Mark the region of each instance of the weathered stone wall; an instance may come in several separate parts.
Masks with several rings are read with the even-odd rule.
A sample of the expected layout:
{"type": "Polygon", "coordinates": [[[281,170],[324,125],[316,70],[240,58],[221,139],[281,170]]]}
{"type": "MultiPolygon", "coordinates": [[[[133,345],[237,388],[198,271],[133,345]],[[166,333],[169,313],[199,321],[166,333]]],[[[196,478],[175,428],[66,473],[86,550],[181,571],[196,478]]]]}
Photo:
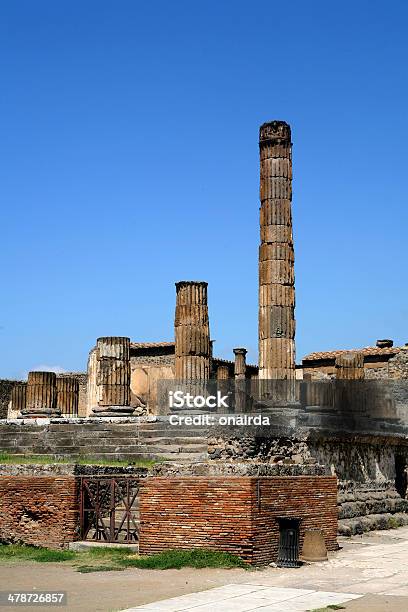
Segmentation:
{"type": "Polygon", "coordinates": [[[408,346],[405,350],[401,350],[399,353],[389,360],[388,365],[388,370],[389,378],[396,379],[408,379],[408,346]]]}
{"type": "MultiPolygon", "coordinates": [[[[333,365],[325,365],[309,367],[306,364],[303,368],[303,380],[326,380],[335,378],[335,364],[333,359],[333,365]]],[[[388,362],[379,362],[377,363],[364,363],[364,375],[365,379],[370,379],[383,380],[389,378],[388,366],[388,362]]]]}
{"type": "Polygon", "coordinates": [[[23,381],[16,380],[2,379],[0,382],[0,419],[4,419],[7,418],[8,409],[12,391],[13,387],[18,384],[22,384],[23,381]]]}
{"type": "Polygon", "coordinates": [[[408,501],[402,498],[396,490],[394,481],[377,482],[373,481],[365,484],[350,481],[339,483],[338,499],[339,511],[339,534],[347,536],[373,530],[394,528],[398,526],[408,524],[408,501]]]}
{"type": "Polygon", "coordinates": [[[383,364],[364,364],[365,379],[372,380],[384,380],[389,378],[388,362],[383,364]]]}
{"type": "Polygon", "coordinates": [[[73,476],[65,475],[31,476],[23,475],[0,475],[0,541],[8,543],[21,543],[58,549],[66,547],[68,543],[77,539],[79,500],[76,480],[73,476]]]}
{"type": "Polygon", "coordinates": [[[327,476],[269,477],[262,478],[240,477],[203,477],[195,476],[174,478],[154,477],[146,479],[143,484],[140,502],[141,528],[140,551],[143,555],[173,548],[205,548],[227,551],[240,556],[249,563],[264,564],[276,561],[279,538],[279,526],[277,518],[281,516],[302,518],[300,537],[302,543],[305,529],[323,529],[328,550],[337,549],[337,487],[335,478],[327,476]]]}
{"type": "Polygon", "coordinates": [[[268,462],[273,466],[285,468],[292,464],[300,470],[316,465],[324,465],[339,480],[339,529],[341,534],[348,535],[374,529],[384,529],[408,523],[407,477],[408,455],[408,447],[403,438],[384,436],[343,435],[343,437],[327,434],[323,435],[315,432],[301,440],[296,435],[265,438],[252,436],[223,438],[210,437],[208,446],[209,458],[214,460],[268,462]]]}
{"type": "Polygon", "coordinates": [[[137,367],[142,367],[149,366],[147,367],[156,366],[160,367],[163,366],[170,366],[174,368],[175,356],[170,354],[153,354],[151,355],[141,355],[133,356],[131,355],[130,359],[133,370],[137,367]]]}

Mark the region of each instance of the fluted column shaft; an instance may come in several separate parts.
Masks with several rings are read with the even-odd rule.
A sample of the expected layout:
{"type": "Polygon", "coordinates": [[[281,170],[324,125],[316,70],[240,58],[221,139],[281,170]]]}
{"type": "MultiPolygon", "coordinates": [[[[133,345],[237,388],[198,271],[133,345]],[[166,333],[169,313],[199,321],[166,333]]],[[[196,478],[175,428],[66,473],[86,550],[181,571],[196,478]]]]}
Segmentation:
{"type": "Polygon", "coordinates": [[[261,242],[259,252],[259,379],[295,379],[295,320],[294,257],[291,208],[292,192],[292,175],[291,132],[289,125],[281,121],[275,121],[261,125],[260,130],[260,226],[261,242]]]}
{"type": "Polygon", "coordinates": [[[27,383],[21,383],[15,385],[12,390],[11,397],[11,410],[15,413],[21,414],[25,411],[26,407],[26,397],[27,383]]]}
{"type": "Polygon", "coordinates": [[[97,339],[97,375],[96,377],[98,406],[129,406],[130,402],[130,339],[126,337],[102,337],[97,339]]]}
{"type": "Polygon", "coordinates": [[[176,284],[175,338],[175,378],[179,380],[205,380],[209,378],[210,370],[210,357],[211,353],[207,297],[207,282],[181,281],[176,284]]]}
{"type": "Polygon", "coordinates": [[[79,386],[79,381],[74,377],[65,376],[63,377],[58,377],[56,381],[57,393],[57,405],[63,415],[78,415],[79,386]]]}
{"type": "Polygon", "coordinates": [[[48,416],[57,415],[59,411],[56,406],[56,374],[52,372],[43,372],[29,372],[26,390],[26,402],[25,409],[21,411],[23,416],[48,416]]]}

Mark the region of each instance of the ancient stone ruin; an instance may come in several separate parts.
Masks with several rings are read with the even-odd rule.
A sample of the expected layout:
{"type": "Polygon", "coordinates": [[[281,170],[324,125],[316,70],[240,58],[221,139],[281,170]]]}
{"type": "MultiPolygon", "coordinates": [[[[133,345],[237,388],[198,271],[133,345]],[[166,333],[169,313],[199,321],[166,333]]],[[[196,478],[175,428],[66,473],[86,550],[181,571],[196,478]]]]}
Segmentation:
{"type": "MultiPolygon", "coordinates": [[[[276,559],[279,536],[286,520],[301,521],[300,546],[308,529],[323,529],[326,548],[334,550],[336,528],[344,534],[408,523],[407,478],[408,450],[408,346],[396,347],[389,339],[377,341],[376,347],[311,353],[299,364],[295,364],[295,299],[292,218],[292,147],[290,126],[281,120],[262,124],[259,135],[260,163],[259,331],[259,364],[246,363],[247,348],[237,346],[230,360],[214,356],[210,330],[207,282],[185,281],[176,282],[174,340],[159,342],[132,341],[129,337],[101,336],[90,351],[86,373],[29,372],[28,381],[0,381],[0,448],[3,452],[77,458],[86,457],[132,461],[142,458],[162,461],[147,476],[144,491],[150,491],[150,497],[141,495],[145,529],[144,552],[166,548],[177,541],[208,543],[206,528],[219,548],[238,552],[249,561],[266,562],[276,559]],[[163,402],[162,381],[171,385],[186,383],[190,391],[198,380],[201,393],[229,397],[228,409],[207,410],[213,423],[174,427],[171,420],[174,415],[163,402]],[[166,511],[181,504],[184,499],[184,520],[191,526],[191,541],[183,531],[185,524],[175,524],[169,531],[166,511]],[[219,525],[228,516],[232,526],[227,539],[219,538],[219,525]],[[253,415],[267,418],[267,423],[247,421],[253,415]],[[234,507],[242,508],[242,521],[235,518],[234,507]],[[242,426],[224,419],[239,415],[242,426]],[[152,519],[154,508],[160,509],[160,522],[152,519]],[[275,536],[266,542],[264,527],[275,536]],[[321,504],[318,517],[311,507],[321,504]]],[[[9,471],[3,484],[10,507],[14,494],[29,498],[24,478],[11,484],[9,471]]],[[[77,500],[76,474],[68,472],[70,513],[77,500]]],[[[66,503],[58,478],[49,489],[57,503],[66,503]]],[[[13,523],[2,528],[8,532],[21,529],[13,523]]],[[[70,526],[70,539],[78,530],[74,521],[70,526]]],[[[198,409],[190,412],[199,416],[207,411],[198,409]]],[[[58,532],[58,542],[67,537],[58,532]]]]}

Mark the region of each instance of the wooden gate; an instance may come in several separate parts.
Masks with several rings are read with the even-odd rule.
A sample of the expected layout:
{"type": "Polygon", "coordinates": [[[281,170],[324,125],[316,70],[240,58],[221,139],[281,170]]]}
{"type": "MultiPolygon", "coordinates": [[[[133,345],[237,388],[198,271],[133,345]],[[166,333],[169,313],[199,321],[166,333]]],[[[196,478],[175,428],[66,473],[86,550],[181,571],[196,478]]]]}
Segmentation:
{"type": "Polygon", "coordinates": [[[108,475],[110,476],[93,476],[81,477],[80,492],[80,518],[81,540],[103,541],[111,543],[137,543],[139,539],[139,495],[140,483],[139,479],[133,477],[108,475]]]}

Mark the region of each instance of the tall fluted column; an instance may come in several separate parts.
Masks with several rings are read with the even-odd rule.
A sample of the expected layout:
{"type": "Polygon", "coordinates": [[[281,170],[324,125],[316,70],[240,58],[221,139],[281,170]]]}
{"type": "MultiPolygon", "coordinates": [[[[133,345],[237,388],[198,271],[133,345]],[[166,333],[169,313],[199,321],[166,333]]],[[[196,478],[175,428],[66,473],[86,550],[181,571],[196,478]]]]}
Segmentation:
{"type": "Polygon", "coordinates": [[[259,379],[295,379],[295,319],[294,258],[291,209],[292,185],[291,131],[289,125],[282,121],[275,121],[261,125],[260,130],[260,225],[261,243],[259,251],[259,379]]]}
{"type": "Polygon", "coordinates": [[[181,281],[176,284],[175,338],[175,379],[180,380],[208,380],[210,372],[210,337],[207,298],[207,282],[181,281]]]}
{"type": "Polygon", "coordinates": [[[35,418],[36,417],[58,416],[60,412],[56,406],[56,374],[52,372],[40,372],[29,372],[26,390],[26,402],[25,409],[22,410],[22,416],[35,418]]]}
{"type": "Polygon", "coordinates": [[[94,413],[100,416],[110,416],[111,413],[124,414],[130,414],[134,411],[134,407],[130,407],[130,339],[127,337],[102,337],[97,339],[96,354],[96,397],[98,406],[92,407],[94,413]]]}

